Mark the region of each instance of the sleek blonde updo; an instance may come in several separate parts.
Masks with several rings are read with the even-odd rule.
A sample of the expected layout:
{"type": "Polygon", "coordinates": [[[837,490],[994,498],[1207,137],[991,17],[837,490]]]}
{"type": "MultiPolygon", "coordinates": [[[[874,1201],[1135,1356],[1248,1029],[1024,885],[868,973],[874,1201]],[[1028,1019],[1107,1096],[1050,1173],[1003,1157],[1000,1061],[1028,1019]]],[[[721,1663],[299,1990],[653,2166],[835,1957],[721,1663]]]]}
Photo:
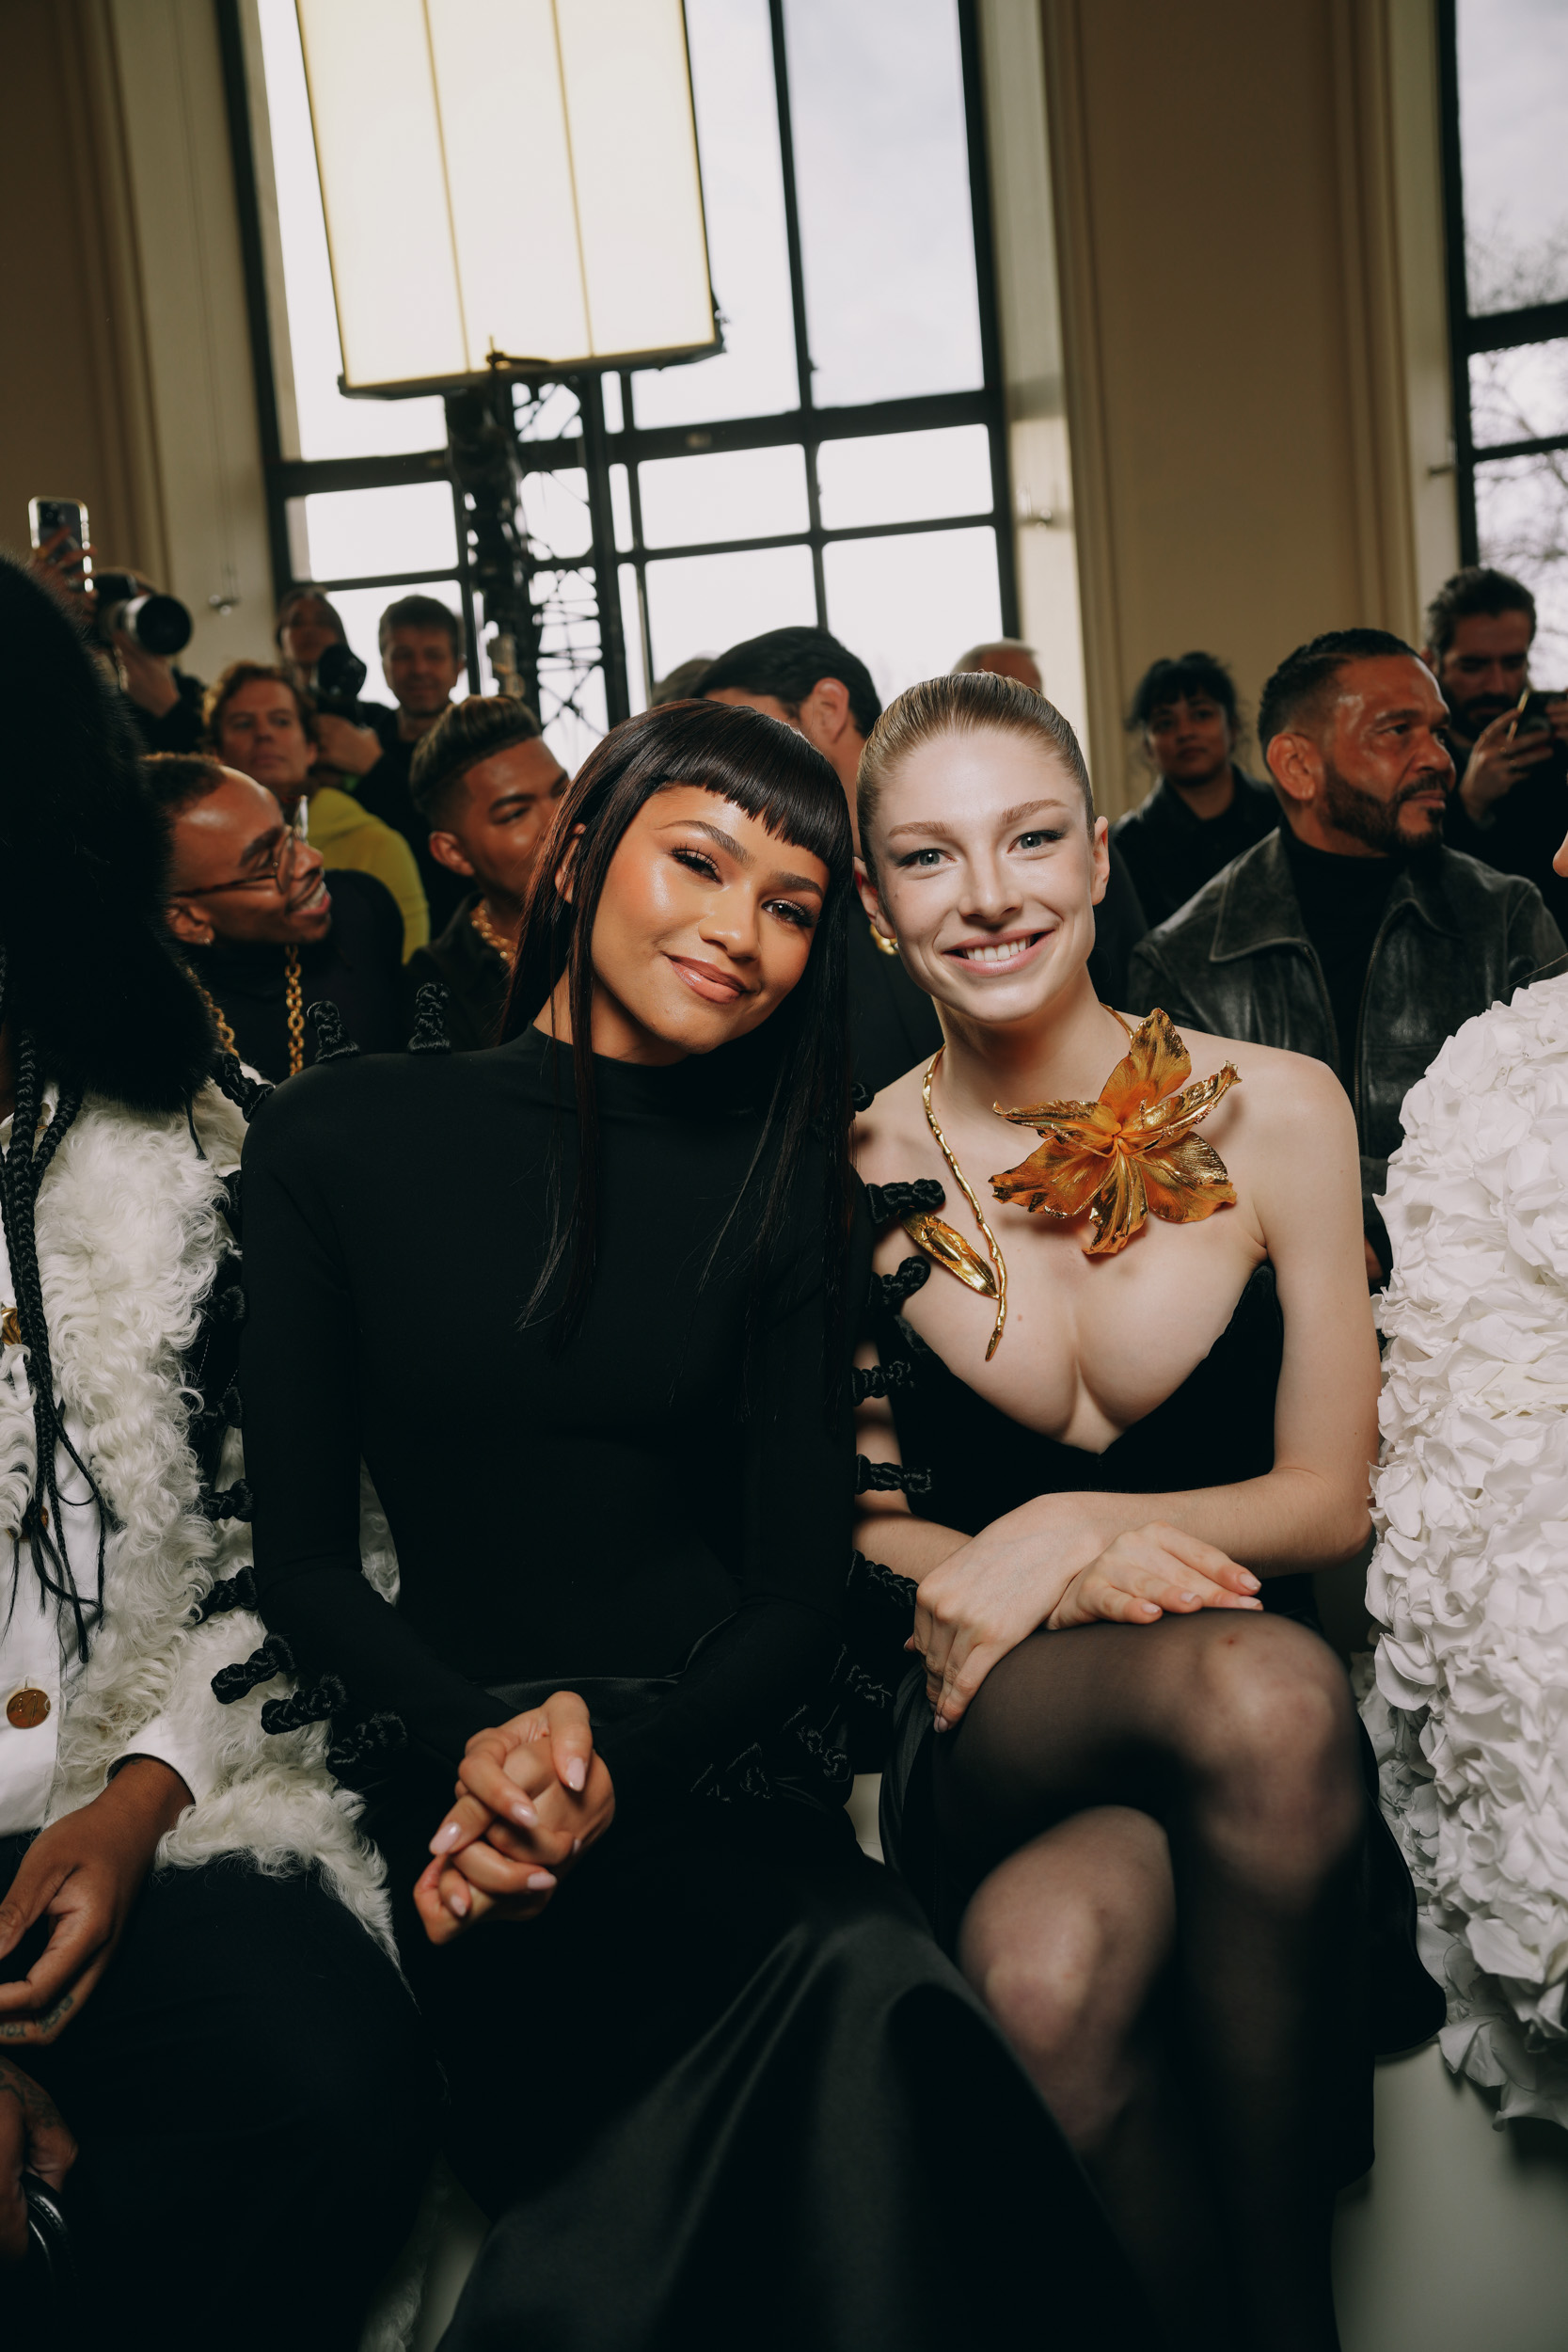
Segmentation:
{"type": "Polygon", "coordinates": [[[1070,723],[1047,699],[1018,681],[988,671],[942,675],[909,688],[883,710],[862,752],[857,774],[857,804],[861,847],[868,872],[874,872],[870,844],[880,795],[891,773],[916,750],[932,739],[990,729],[1030,738],[1069,770],[1083,794],[1086,825],[1093,826],[1096,815],[1090,780],[1080,745],[1070,723]]]}

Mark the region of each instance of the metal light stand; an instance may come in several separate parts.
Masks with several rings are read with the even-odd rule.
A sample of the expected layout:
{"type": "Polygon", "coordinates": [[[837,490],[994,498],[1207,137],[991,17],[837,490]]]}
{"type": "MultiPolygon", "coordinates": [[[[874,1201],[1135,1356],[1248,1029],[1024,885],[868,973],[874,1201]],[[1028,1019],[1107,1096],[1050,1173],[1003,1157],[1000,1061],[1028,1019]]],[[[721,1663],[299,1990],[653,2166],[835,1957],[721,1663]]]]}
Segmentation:
{"type": "MultiPolygon", "coordinates": [[[[472,545],[466,552],[472,586],[483,596],[485,619],[498,629],[488,650],[499,687],[539,707],[543,608],[533,600],[531,584],[539,572],[584,572],[580,560],[558,557],[532,546],[521,508],[524,468],[514,419],[514,376],[498,370],[489,384],[445,395],[451,470],[455,486],[471,506],[466,514],[472,545]]],[[[546,444],[553,470],[579,456],[587,476],[593,606],[574,612],[575,623],[596,628],[608,723],[612,727],[630,713],[609,473],[602,382],[596,372],[562,378],[578,404],[580,437],[546,444]]]]}

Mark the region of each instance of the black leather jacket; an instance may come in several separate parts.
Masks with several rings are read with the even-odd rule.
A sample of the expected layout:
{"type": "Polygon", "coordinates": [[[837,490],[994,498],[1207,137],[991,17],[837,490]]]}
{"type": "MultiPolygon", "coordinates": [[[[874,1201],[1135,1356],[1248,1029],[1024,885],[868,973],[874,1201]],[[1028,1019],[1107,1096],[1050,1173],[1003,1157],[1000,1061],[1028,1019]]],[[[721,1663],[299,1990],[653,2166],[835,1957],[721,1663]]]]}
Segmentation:
{"type": "MultiPolygon", "coordinates": [[[[1387,1159],[1402,1138],[1402,1102],[1449,1036],[1564,953],[1562,939],[1535,885],[1446,848],[1429,870],[1405,869],[1396,878],[1370,956],[1347,1084],[1358,1120],[1365,1229],[1386,1265],[1389,1248],[1373,1198],[1386,1186],[1387,1159]]],[[[1307,935],[1282,841],[1275,834],[1238,857],[1185,907],[1148,934],[1132,952],[1130,1002],[1143,1011],[1161,1006],[1177,1025],[1309,1055],[1338,1070],[1337,1041],[1323,969],[1307,935]]]]}

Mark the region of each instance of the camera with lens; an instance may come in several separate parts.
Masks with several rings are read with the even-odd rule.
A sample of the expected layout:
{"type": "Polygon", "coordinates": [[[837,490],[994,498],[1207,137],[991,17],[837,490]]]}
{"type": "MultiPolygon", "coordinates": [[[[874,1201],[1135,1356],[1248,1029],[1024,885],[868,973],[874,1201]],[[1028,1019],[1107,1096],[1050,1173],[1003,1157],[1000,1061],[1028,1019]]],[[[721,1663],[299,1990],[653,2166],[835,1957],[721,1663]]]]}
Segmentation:
{"type": "Polygon", "coordinates": [[[358,698],[368,676],[367,665],[341,640],[325,647],[316,665],[312,689],[313,701],[322,712],[359,723],[358,698]]]}
{"type": "Polygon", "coordinates": [[[177,598],[162,593],[147,591],[133,574],[95,569],[91,581],[97,593],[97,632],[105,645],[112,646],[116,631],[126,630],[147,654],[168,659],[184,649],[194,633],[190,612],[177,598]]]}

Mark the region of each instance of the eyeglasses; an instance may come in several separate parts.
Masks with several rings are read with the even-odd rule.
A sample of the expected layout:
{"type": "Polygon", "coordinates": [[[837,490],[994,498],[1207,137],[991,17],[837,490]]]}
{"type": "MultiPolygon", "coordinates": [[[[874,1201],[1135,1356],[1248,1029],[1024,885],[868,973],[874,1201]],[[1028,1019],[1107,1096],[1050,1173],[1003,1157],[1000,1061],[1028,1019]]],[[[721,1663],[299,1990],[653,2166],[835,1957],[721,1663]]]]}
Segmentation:
{"type": "Polygon", "coordinates": [[[292,819],[287,823],[272,863],[251,875],[181,894],[190,897],[219,895],[230,892],[275,887],[280,896],[287,898],[297,866],[300,852],[308,843],[308,801],[302,796],[292,819]]]}

